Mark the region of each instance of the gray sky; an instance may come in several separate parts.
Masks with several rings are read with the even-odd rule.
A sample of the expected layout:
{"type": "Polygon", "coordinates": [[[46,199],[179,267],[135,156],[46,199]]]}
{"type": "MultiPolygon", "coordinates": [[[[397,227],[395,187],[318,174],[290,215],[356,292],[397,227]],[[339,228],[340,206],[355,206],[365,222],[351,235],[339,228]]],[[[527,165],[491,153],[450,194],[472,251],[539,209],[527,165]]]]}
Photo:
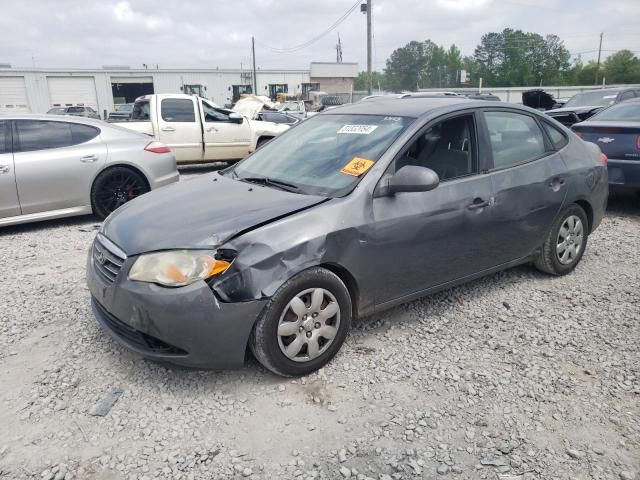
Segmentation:
{"type": "MultiPolygon", "coordinates": [[[[139,68],[144,63],[168,68],[191,67],[211,68],[216,66],[235,68],[250,62],[250,36],[256,35],[257,66],[264,68],[308,68],[310,61],[334,61],[338,31],[343,43],[343,60],[358,62],[361,70],[366,68],[366,17],[357,9],[333,31],[312,45],[294,53],[280,54],[268,47],[285,48],[304,43],[329,27],[354,4],[355,0],[57,0],[0,0],[0,62],[22,67],[97,67],[104,65],[128,65],[139,68]]],[[[472,54],[483,33],[510,27],[543,34],[558,33],[572,54],[581,53],[584,60],[596,57],[600,30],[604,32],[603,50],[605,56],[615,50],[626,48],[640,53],[640,0],[374,0],[374,68],[382,69],[391,51],[413,40],[429,39],[446,46],[456,43],[464,54],[472,54]]]]}

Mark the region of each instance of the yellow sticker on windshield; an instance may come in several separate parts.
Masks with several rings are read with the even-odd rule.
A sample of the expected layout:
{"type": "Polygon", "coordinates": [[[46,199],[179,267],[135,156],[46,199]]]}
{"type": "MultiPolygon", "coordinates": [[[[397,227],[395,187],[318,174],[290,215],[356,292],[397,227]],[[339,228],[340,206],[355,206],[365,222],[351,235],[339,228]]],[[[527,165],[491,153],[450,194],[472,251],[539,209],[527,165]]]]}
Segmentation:
{"type": "Polygon", "coordinates": [[[375,162],[373,161],[358,157],[354,157],[351,161],[340,170],[342,173],[353,176],[359,176],[363,174],[371,168],[375,162]]]}

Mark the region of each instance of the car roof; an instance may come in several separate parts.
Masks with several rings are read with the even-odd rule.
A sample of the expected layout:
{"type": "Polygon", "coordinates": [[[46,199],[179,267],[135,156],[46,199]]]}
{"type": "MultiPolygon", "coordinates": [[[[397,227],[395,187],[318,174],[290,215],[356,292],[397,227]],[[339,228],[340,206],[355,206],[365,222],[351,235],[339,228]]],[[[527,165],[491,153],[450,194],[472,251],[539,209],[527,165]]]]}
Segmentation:
{"type": "Polygon", "coordinates": [[[440,109],[444,109],[455,110],[457,105],[461,108],[478,107],[490,107],[494,108],[500,106],[522,110],[531,111],[531,109],[510,103],[491,101],[487,101],[472,99],[462,96],[436,96],[432,97],[410,97],[406,98],[382,99],[372,102],[359,102],[335,107],[330,110],[331,114],[351,114],[374,115],[385,115],[411,117],[417,118],[433,110],[440,109]]]}
{"type": "Polygon", "coordinates": [[[605,92],[619,92],[627,90],[632,90],[635,88],[627,87],[614,87],[610,88],[603,88],[586,90],[581,92],[579,92],[575,95],[585,94],[584,93],[605,92]]]}
{"type": "MultiPolygon", "coordinates": [[[[104,127],[110,125],[98,119],[93,119],[84,117],[74,116],[49,115],[45,114],[31,114],[25,113],[23,114],[0,114],[0,119],[5,120],[37,120],[58,121],[72,123],[78,123],[104,127]]],[[[52,108],[58,108],[57,106],[52,108]]]]}

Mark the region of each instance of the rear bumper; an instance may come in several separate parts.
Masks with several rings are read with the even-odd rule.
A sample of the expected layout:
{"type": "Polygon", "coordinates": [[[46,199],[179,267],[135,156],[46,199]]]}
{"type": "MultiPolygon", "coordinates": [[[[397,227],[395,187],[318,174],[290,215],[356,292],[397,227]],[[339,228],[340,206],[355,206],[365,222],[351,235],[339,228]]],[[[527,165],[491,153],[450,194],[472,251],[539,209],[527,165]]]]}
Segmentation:
{"type": "Polygon", "coordinates": [[[609,184],[613,186],[633,188],[640,189],[640,160],[631,160],[609,159],[608,162],[608,168],[609,184]]]}
{"type": "Polygon", "coordinates": [[[87,284],[91,293],[92,309],[99,324],[117,341],[131,350],[147,358],[190,367],[223,369],[240,368],[244,363],[246,346],[255,321],[267,300],[232,303],[220,302],[205,282],[200,282],[184,287],[171,289],[141,282],[132,282],[127,279],[127,273],[135,258],[127,258],[114,283],[108,283],[96,270],[93,257],[90,252],[87,263],[87,284]]]}

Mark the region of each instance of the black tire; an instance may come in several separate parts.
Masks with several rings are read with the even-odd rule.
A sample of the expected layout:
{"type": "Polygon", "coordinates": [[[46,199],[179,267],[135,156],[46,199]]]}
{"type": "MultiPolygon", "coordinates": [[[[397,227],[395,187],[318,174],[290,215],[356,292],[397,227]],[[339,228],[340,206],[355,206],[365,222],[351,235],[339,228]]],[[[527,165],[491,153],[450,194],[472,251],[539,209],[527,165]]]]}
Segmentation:
{"type": "MultiPolygon", "coordinates": [[[[317,267],[306,270],[293,277],[280,287],[276,293],[270,300],[255,325],[249,340],[249,345],[255,357],[265,368],[278,375],[286,377],[297,377],[309,374],[319,369],[325,365],[336,355],[343,343],[349,331],[352,319],[352,301],[348,290],[339,277],[326,269],[317,267]],[[295,297],[308,290],[323,290],[333,296],[339,309],[339,315],[326,322],[335,322],[338,318],[337,332],[324,351],[320,348],[318,356],[312,359],[295,361],[288,357],[279,346],[282,339],[300,336],[302,342],[306,342],[303,336],[311,334],[316,335],[315,331],[302,331],[287,337],[279,336],[278,331],[281,318],[294,313],[289,310],[289,304],[295,297]]],[[[309,356],[309,344],[305,344],[300,351],[303,358],[305,347],[309,356]]],[[[317,342],[324,341],[321,335],[317,342]]]]}
{"type": "Polygon", "coordinates": [[[534,264],[537,269],[548,274],[559,276],[570,273],[577,265],[580,261],[583,255],[587,245],[589,225],[587,216],[583,208],[576,204],[571,204],[562,213],[554,223],[542,248],[534,260],[534,264]],[[581,245],[577,254],[566,263],[562,263],[559,257],[558,244],[560,230],[570,217],[578,217],[581,222],[583,230],[581,245]]]}
{"type": "Polygon", "coordinates": [[[258,139],[256,146],[256,150],[273,139],[273,137],[262,137],[258,139]]]}
{"type": "Polygon", "coordinates": [[[100,173],[94,181],[91,192],[91,201],[93,212],[102,219],[106,218],[110,213],[125,203],[149,191],[149,185],[145,177],[138,172],[130,168],[116,166],[108,169],[100,173]]]}

